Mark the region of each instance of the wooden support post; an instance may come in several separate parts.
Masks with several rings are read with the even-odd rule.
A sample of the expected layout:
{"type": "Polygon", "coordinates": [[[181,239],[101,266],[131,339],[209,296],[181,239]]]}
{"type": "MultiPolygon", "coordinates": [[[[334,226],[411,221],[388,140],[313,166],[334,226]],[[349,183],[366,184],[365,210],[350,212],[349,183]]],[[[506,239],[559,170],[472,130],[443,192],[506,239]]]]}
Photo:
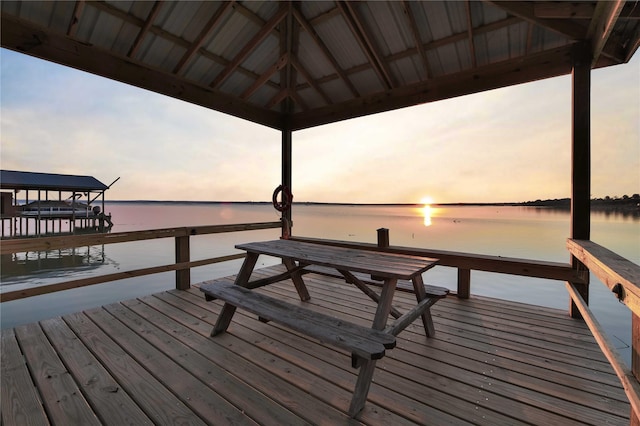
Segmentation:
{"type": "MultiPolygon", "coordinates": [[[[292,132],[288,129],[284,129],[282,132],[282,185],[288,188],[293,194],[292,183],[292,132]]],[[[292,225],[292,211],[293,205],[291,208],[282,212],[282,238],[286,239],[290,238],[292,225]]]]}
{"type": "MultiPolygon", "coordinates": [[[[582,42],[575,45],[572,52],[572,165],[571,174],[572,178],[571,211],[571,238],[585,240],[590,240],[590,102],[590,79],[592,56],[592,50],[588,42],[582,42]]],[[[578,291],[588,305],[589,299],[588,281],[586,284],[574,283],[578,291]]],[[[577,318],[581,316],[575,304],[571,299],[569,308],[571,317],[577,318]]],[[[577,270],[585,269],[583,264],[572,256],[571,261],[572,267],[577,270]]]]}
{"type": "Polygon", "coordinates": [[[457,293],[457,297],[461,299],[468,299],[470,296],[470,280],[471,270],[469,269],[458,268],[458,276],[457,293]]]}
{"type": "MultiPolygon", "coordinates": [[[[176,263],[189,262],[190,260],[190,237],[188,236],[180,236],[175,238],[175,257],[176,263]]],[[[184,269],[182,270],[176,270],[176,289],[181,290],[186,290],[190,288],[190,269],[184,269]]]]}

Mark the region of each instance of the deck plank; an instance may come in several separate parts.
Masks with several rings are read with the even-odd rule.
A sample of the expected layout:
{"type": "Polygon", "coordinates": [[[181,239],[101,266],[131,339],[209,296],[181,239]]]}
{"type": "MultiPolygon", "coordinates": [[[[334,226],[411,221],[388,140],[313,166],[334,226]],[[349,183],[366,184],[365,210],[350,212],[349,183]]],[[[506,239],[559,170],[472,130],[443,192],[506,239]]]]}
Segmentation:
{"type": "Polygon", "coordinates": [[[75,382],[38,324],[29,324],[15,328],[17,337],[32,374],[33,379],[42,397],[48,415],[54,424],[63,424],[67,423],[93,425],[100,425],[100,422],[75,382]]]}
{"type": "Polygon", "coordinates": [[[82,343],[63,321],[56,319],[41,321],[41,327],[87,399],[94,408],[97,415],[103,424],[116,426],[128,424],[152,424],[150,420],[127,393],[120,388],[117,382],[82,343]]]}
{"type": "MultiPolygon", "coordinates": [[[[83,313],[64,316],[65,321],[87,347],[111,373],[125,391],[135,399],[139,406],[156,424],[189,424],[200,425],[207,424],[146,370],[146,365],[151,365],[151,361],[140,364],[132,357],[114,340],[120,337],[117,332],[117,325],[103,324],[104,330],[83,313]]],[[[113,321],[113,317],[108,320],[113,321]]]]}
{"type": "MultiPolygon", "coordinates": [[[[154,344],[172,358],[177,361],[191,374],[196,377],[201,376],[203,381],[209,386],[218,391],[222,397],[243,410],[245,414],[260,424],[271,422],[290,425],[305,424],[304,420],[289,410],[276,403],[273,399],[212,361],[220,356],[221,349],[205,336],[193,332],[176,321],[177,316],[183,317],[186,321],[197,322],[197,317],[185,318],[185,312],[172,311],[169,306],[156,305],[161,311],[139,300],[125,301],[121,306],[113,305],[109,310],[113,315],[128,322],[133,321],[146,321],[158,327],[158,331],[154,333],[145,332],[143,337],[154,344]],[[166,344],[170,337],[175,338],[177,342],[170,345],[166,344]],[[164,330],[164,335],[160,335],[159,329],[164,330]]],[[[271,377],[264,376],[262,382],[271,384],[271,377]]],[[[268,386],[263,386],[264,390],[269,390],[268,386]]]]}
{"type": "Polygon", "coordinates": [[[0,362],[2,383],[1,390],[2,424],[9,425],[15,424],[44,425],[50,425],[39,395],[32,380],[26,363],[21,352],[13,329],[2,330],[0,362]]]}
{"type": "MultiPolygon", "coordinates": [[[[448,296],[432,307],[436,337],[427,339],[419,320],[398,335],[398,343],[378,364],[365,408],[356,420],[346,414],[358,371],[350,367],[350,354],[273,323],[263,324],[253,314],[238,310],[226,334],[208,337],[223,304],[219,301],[207,302],[196,287],[186,291],[170,290],[2,332],[2,424],[26,423],[12,420],[34,409],[41,423],[87,424],[86,419],[105,424],[129,423],[254,424],[337,424],[398,425],[409,424],[468,425],[629,424],[629,404],[618,380],[582,321],[569,318],[564,311],[481,297],[462,300],[448,296]],[[116,414],[114,404],[122,408],[116,414]]],[[[375,311],[374,303],[357,289],[338,279],[309,273],[304,278],[312,299],[301,303],[291,280],[269,285],[256,291],[365,326],[370,325],[375,311]]],[[[414,295],[396,292],[397,307],[402,310],[415,303],[414,295]]],[[[279,265],[254,271],[257,279],[284,270],[279,265]]]]}

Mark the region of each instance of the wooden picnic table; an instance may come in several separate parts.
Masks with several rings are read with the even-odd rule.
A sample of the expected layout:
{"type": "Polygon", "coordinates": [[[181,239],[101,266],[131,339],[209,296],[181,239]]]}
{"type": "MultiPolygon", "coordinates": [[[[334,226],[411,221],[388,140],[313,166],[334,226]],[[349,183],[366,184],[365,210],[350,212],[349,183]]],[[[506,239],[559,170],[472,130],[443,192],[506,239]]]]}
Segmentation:
{"type": "Polygon", "coordinates": [[[281,239],[277,240],[240,244],[235,247],[246,251],[247,255],[234,282],[219,280],[200,286],[208,299],[223,299],[225,303],[212,332],[212,336],[226,331],[238,306],[258,315],[261,319],[274,321],[351,351],[353,366],[360,369],[349,413],[354,417],[364,406],[377,360],[384,355],[384,350],[395,347],[395,336],[420,316],[427,336],[432,337],[435,332],[429,307],[446,294],[446,289],[434,298],[427,295],[421,274],[436,265],[439,260],[431,258],[333,246],[281,239]],[[301,300],[306,302],[310,297],[303,278],[304,274],[319,267],[334,269],[342,275],[346,281],[355,285],[378,304],[370,329],[336,320],[325,315],[285,303],[251,291],[256,288],[290,278],[293,282],[301,300]],[[251,276],[260,254],[281,258],[287,272],[272,277],[251,281],[251,276]],[[411,280],[416,297],[416,305],[404,314],[397,311],[392,304],[398,280],[411,280]],[[382,281],[382,289],[379,295],[364,283],[363,273],[382,281]],[[397,319],[387,328],[387,321],[390,314],[397,319]]]}

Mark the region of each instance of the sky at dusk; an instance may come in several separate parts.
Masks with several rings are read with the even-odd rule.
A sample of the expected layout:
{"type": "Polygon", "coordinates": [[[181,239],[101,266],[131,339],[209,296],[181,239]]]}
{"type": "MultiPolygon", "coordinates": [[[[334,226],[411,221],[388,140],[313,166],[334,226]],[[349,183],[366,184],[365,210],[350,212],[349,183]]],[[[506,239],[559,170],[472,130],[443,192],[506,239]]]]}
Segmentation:
{"type": "MultiPolygon", "coordinates": [[[[3,49],[1,54],[0,165],[1,169],[51,173],[92,175],[107,185],[120,178],[105,196],[109,200],[268,201],[280,180],[281,143],[279,131],[121,83],[3,49]]],[[[296,201],[368,203],[418,203],[428,196],[435,202],[510,202],[570,197],[571,99],[571,76],[566,76],[345,121],[293,133],[293,192],[296,201]]],[[[592,197],[640,194],[640,60],[638,53],[629,64],[592,71],[592,197]]]]}

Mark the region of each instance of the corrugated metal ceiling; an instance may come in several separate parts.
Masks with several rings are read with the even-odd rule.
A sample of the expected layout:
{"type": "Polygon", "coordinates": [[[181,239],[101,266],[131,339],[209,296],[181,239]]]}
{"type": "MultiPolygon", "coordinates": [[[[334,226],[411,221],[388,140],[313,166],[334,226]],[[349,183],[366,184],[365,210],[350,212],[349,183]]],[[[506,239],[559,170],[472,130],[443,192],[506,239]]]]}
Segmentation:
{"type": "Polygon", "coordinates": [[[349,2],[320,1],[290,2],[259,1],[243,2],[198,1],[183,2],[117,1],[99,2],[33,1],[2,1],[2,46],[82,69],[275,127],[302,128],[352,117],[567,73],[571,71],[571,51],[576,42],[591,42],[595,68],[627,62],[638,47],[640,36],[640,12],[633,2],[589,2],[375,1],[349,2]],[[598,47],[597,36],[607,42],[598,47]]]}

